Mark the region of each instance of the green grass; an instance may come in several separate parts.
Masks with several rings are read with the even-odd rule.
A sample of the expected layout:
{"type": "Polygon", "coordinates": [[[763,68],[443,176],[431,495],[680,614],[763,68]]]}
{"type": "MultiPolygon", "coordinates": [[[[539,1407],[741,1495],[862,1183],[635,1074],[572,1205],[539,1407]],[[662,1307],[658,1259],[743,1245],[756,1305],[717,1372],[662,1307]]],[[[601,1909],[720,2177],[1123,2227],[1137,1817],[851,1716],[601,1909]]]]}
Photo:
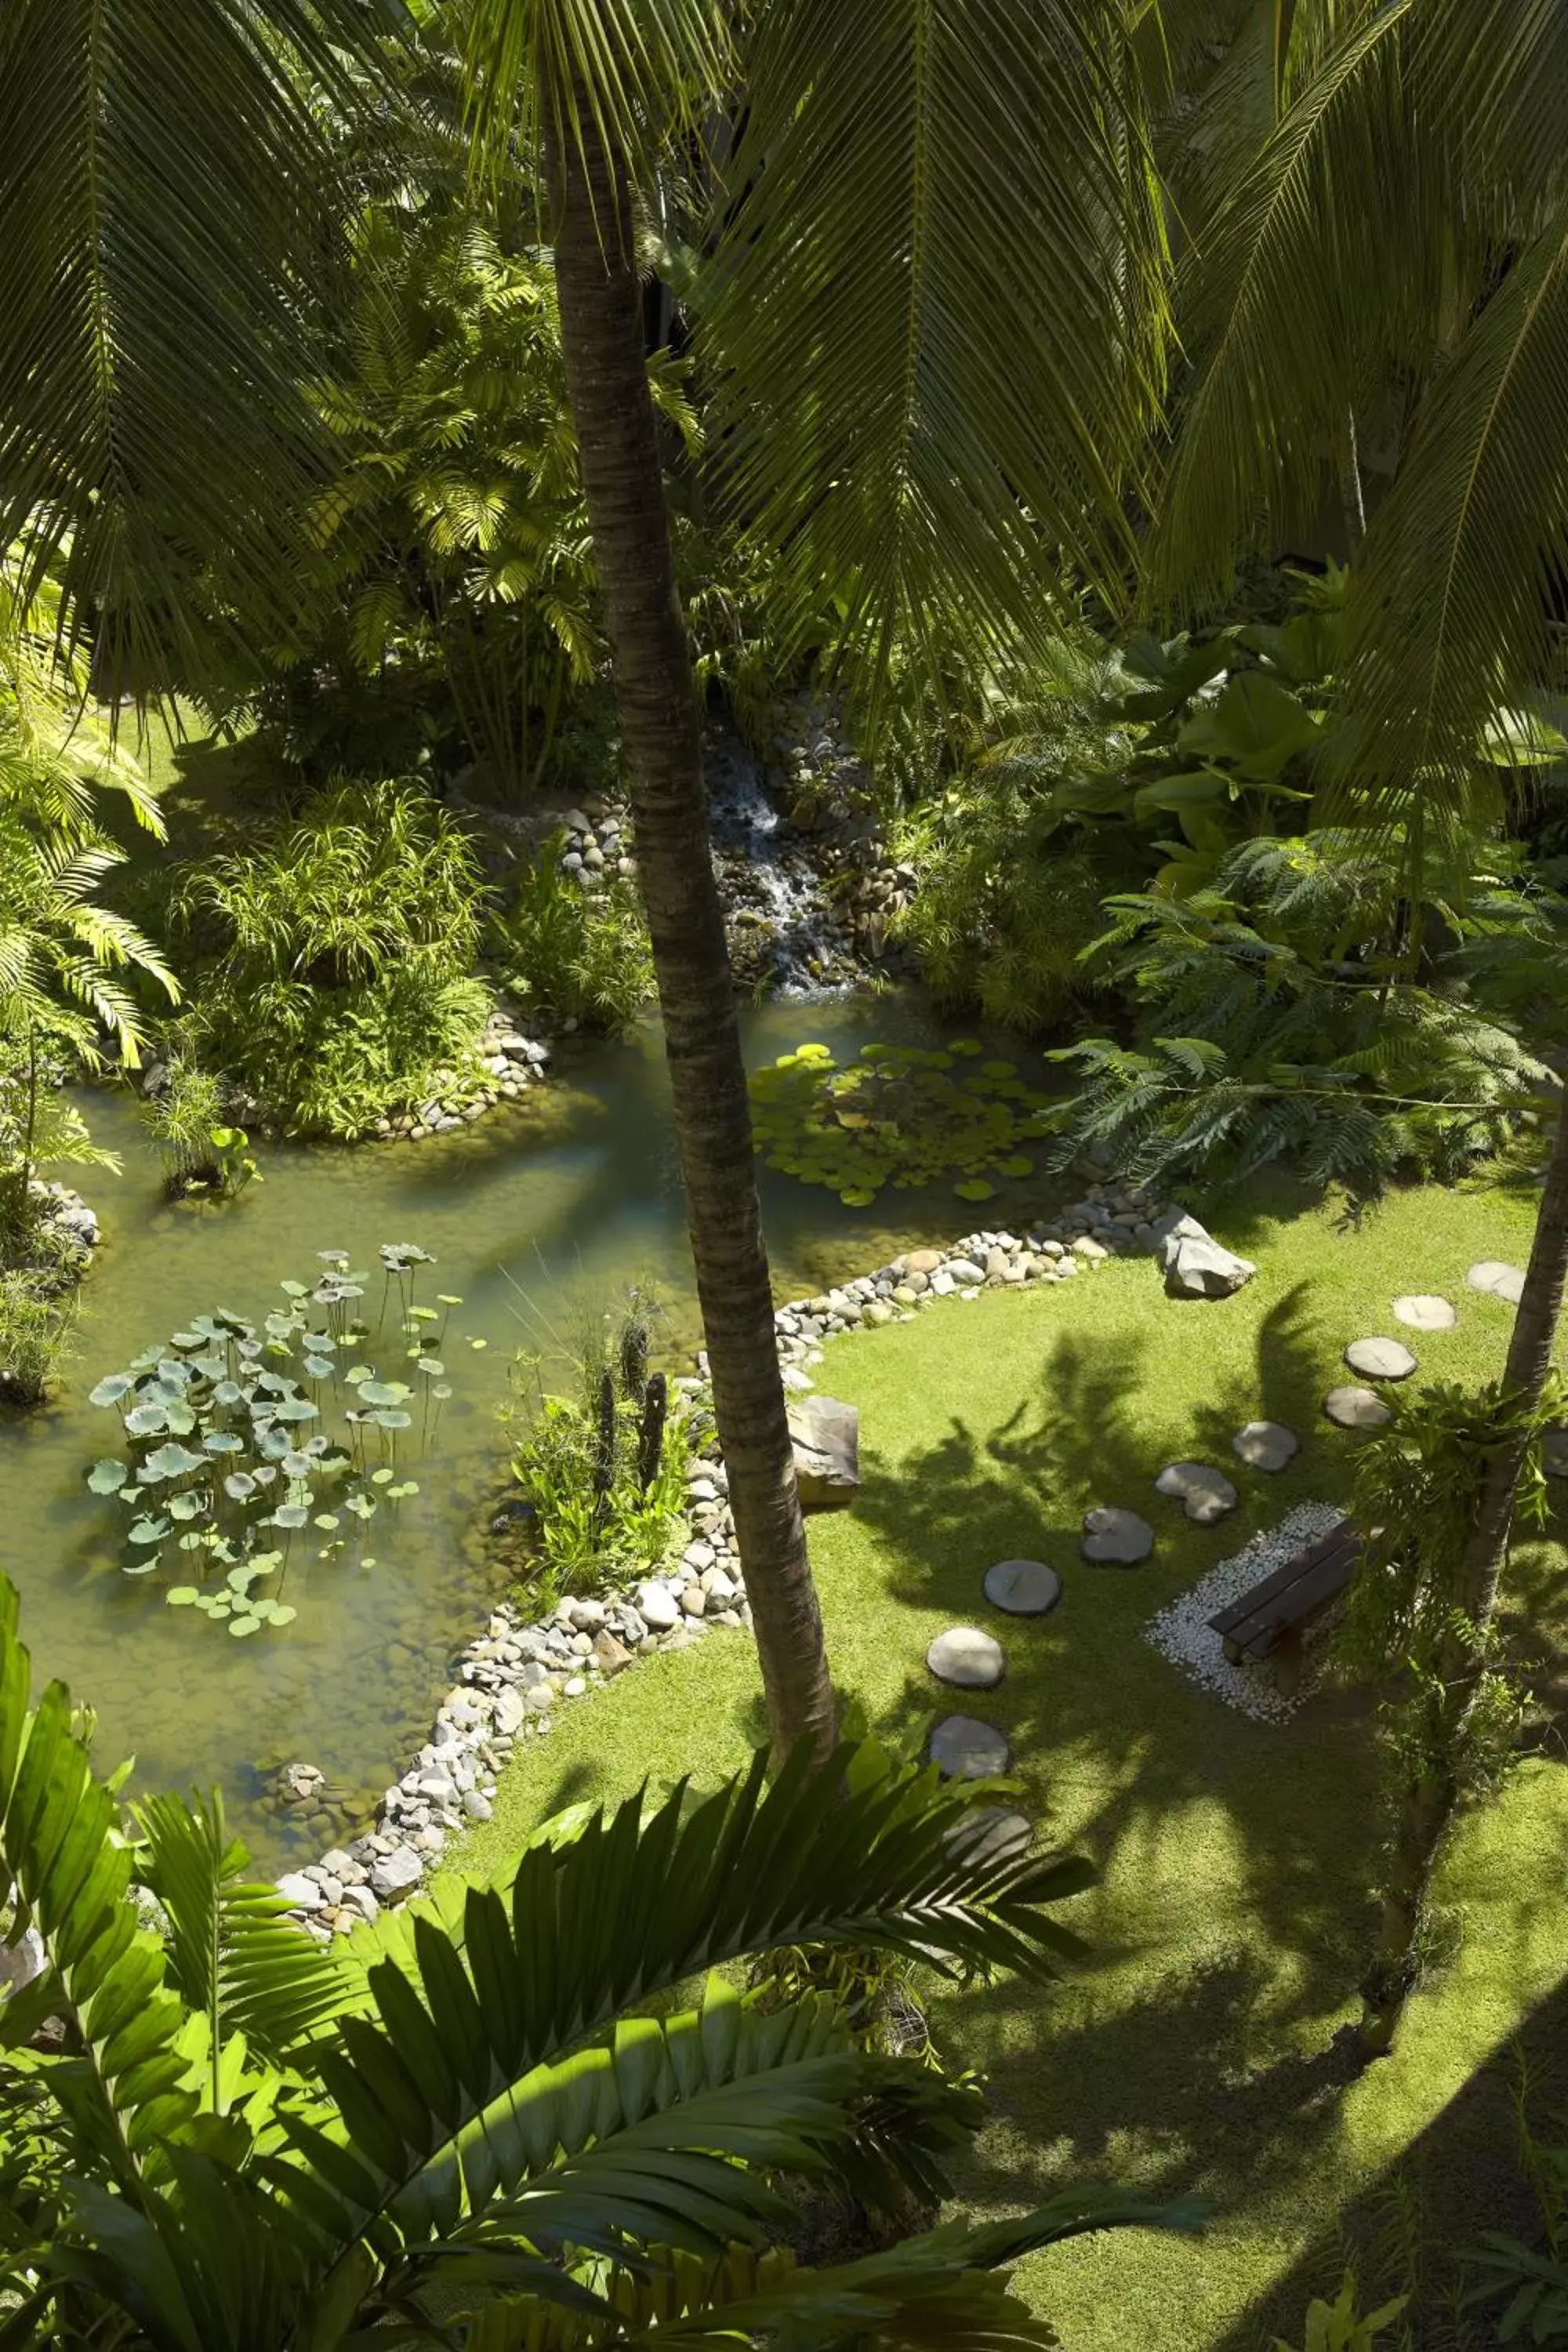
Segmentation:
{"type": "MultiPolygon", "coordinates": [[[[1157,1607],[1300,1499],[1344,1496],[1355,1443],[1320,1413],[1348,1340],[1392,1329],[1388,1303],[1401,1290],[1440,1290],[1460,1306],[1457,1331],[1411,1336],[1426,1376],[1479,1379],[1500,1367],[1510,1311],[1464,1287],[1465,1266],[1483,1255],[1523,1261],[1534,1211],[1531,1196],[1424,1190],[1396,1196],[1353,1233],[1314,1214],[1222,1221],[1226,1235],[1261,1262],[1255,1283],[1223,1305],[1168,1303],[1148,1264],[1110,1265],[1068,1287],[938,1305],[913,1322],[834,1341],[818,1381],[861,1408],[865,1487],[854,1514],[815,1524],[812,1547],[837,1677],[884,1733],[915,1743],[940,1711],[921,1661],[930,1636],[952,1621],[990,1622],[1005,1641],[1007,1680],[969,1706],[1008,1730],[1025,1801],[1050,1840],[1090,1852],[1104,1880],[1070,1908],[1094,1955],[1065,1987],[1000,1985],[937,2000],[935,2025],[947,2059],[989,2071],[995,2113],[961,2188],[973,2211],[1016,2210],[1075,2178],[1204,2192],[1216,2216],[1201,2243],[1131,2231],[1053,2252],[1026,2268],[1023,2285],[1076,2352],[1235,2352],[1300,2323],[1308,2277],[1338,2276],[1340,2223],[1423,2134],[1438,2151],[1428,2179],[1439,2231],[1456,2244],[1473,2231],[1474,2134],[1445,2158],[1446,2108],[1568,1971],[1561,1856],[1568,1839],[1568,1769],[1537,1759],[1455,1842],[1440,1892],[1463,1941],[1417,1996],[1395,2057],[1349,2084],[1323,2054],[1336,2029],[1354,2015],[1378,1827],[1369,1697],[1351,1691],[1319,1695],[1287,1727],[1257,1725],[1197,1690],[1145,1643],[1142,1628],[1157,1607]],[[1042,1623],[999,1622],[978,1591],[987,1562],[1009,1554],[1049,1559],[1065,1575],[1061,1607],[1042,1623]],[[1217,1529],[1195,1529],[1151,1485],[1164,1462],[1193,1455],[1236,1470],[1242,1508],[1217,1529]],[[1131,1504],[1157,1526],[1154,1558],[1134,1570],[1091,1569],[1077,1558],[1079,1519],[1097,1501],[1131,1504]],[[1306,1442],[1289,1471],[1270,1478],[1232,1463],[1229,1433],[1255,1416],[1289,1421],[1306,1442]]],[[[738,1636],[643,1665],[515,1759],[466,1866],[501,1866],[521,1826],[568,1801],[687,1772],[704,1781],[737,1767],[761,1729],[755,1657],[738,1636]]],[[[1562,1576],[1562,1549],[1537,1544],[1523,1550],[1521,1591],[1541,1595],[1562,1576]]]]}

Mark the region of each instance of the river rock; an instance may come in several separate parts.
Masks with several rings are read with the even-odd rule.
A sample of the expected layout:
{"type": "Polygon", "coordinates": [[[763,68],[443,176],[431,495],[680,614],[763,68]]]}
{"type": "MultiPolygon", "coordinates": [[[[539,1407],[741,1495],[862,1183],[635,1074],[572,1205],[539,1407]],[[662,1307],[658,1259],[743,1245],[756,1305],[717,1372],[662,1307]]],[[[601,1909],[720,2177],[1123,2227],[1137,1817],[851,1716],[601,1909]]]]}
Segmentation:
{"type": "Polygon", "coordinates": [[[1026,1559],[1008,1559],[996,1562],[985,1570],[983,1588],[987,1601],[1006,1613],[1023,1616],[1043,1615],[1054,1608],[1060,1597],[1061,1584],[1058,1573],[1046,1563],[1026,1559]]]}
{"type": "Polygon", "coordinates": [[[657,1580],[645,1580],[637,1586],[634,1594],[635,1605],[647,1626],[657,1633],[668,1632],[681,1621],[680,1602],[668,1585],[657,1580]]]}
{"type": "Polygon", "coordinates": [[[1143,1560],[1152,1549],[1154,1535],[1152,1526],[1139,1515],[1119,1507],[1100,1507],[1084,1515],[1080,1549],[1084,1559],[1099,1564],[1132,1565],[1143,1560]]]}
{"type": "Polygon", "coordinates": [[[1396,1381],[1409,1378],[1418,1368],[1418,1360],[1404,1343],[1388,1338],[1375,1337],[1351,1343],[1344,1351],[1346,1364],[1363,1379],[1396,1381]]]}
{"type": "Polygon", "coordinates": [[[419,1853],[410,1845],[399,1844],[389,1853],[377,1858],[371,1867],[370,1885],[375,1895],[384,1902],[407,1893],[422,1877],[423,1864],[419,1853]]]}
{"type": "Polygon", "coordinates": [[[1353,1429],[1372,1429],[1386,1424],[1393,1417],[1392,1409],[1372,1390],[1357,1385],[1341,1385],[1330,1391],[1324,1400],[1323,1409],[1327,1416],[1340,1426],[1353,1429]]]}
{"type": "Polygon", "coordinates": [[[43,1973],[47,1965],[47,1953],[41,1937],[37,1929],[28,1927],[15,1946],[0,1943],[0,1995],[21,1991],[43,1973]]]}
{"type": "Polygon", "coordinates": [[[944,1777],[969,1780],[990,1778],[1006,1771],[1010,1749],[1005,1737],[996,1727],[958,1713],[944,1718],[935,1726],[930,1737],[930,1756],[944,1777]]]}
{"type": "Polygon", "coordinates": [[[1174,1208],[1152,1226],[1150,1238],[1170,1296],[1213,1298],[1233,1295],[1256,1274],[1256,1265],[1222,1246],[1194,1217],[1174,1208]]]}
{"type": "Polygon", "coordinates": [[[1187,1519],[1204,1527],[1215,1523],[1236,1508],[1240,1496],[1232,1482],[1217,1468],[1201,1462],[1184,1461],[1166,1465],[1156,1477],[1156,1488],[1162,1495],[1182,1500],[1187,1519]]]}
{"type": "Polygon", "coordinates": [[[1245,1425],[1233,1435],[1232,1447],[1237,1456],[1249,1466],[1271,1473],[1280,1471],[1300,1449],[1300,1439],[1289,1425],[1270,1421],[1255,1421],[1245,1425]]]}
{"type": "Polygon", "coordinates": [[[793,1444],[796,1479],[802,1508],[810,1512],[846,1507],[852,1504],[860,1486],[858,1457],[858,1409],[828,1396],[820,1394],[790,1402],[786,1410],[793,1444]]]}
{"type": "Polygon", "coordinates": [[[937,1679],[951,1685],[967,1688],[993,1688],[1001,1682],[1005,1673],[1005,1656],[1000,1645],[992,1635],[975,1627],[953,1627],[936,1637],[928,1647],[925,1660],[929,1670],[937,1679]]]}
{"type": "Polygon", "coordinates": [[[1393,1317],[1407,1327],[1424,1330],[1443,1330],[1454,1328],[1458,1321],[1458,1312],[1452,1303],[1441,1296],[1426,1294],[1401,1295],[1392,1301],[1393,1317]]]}

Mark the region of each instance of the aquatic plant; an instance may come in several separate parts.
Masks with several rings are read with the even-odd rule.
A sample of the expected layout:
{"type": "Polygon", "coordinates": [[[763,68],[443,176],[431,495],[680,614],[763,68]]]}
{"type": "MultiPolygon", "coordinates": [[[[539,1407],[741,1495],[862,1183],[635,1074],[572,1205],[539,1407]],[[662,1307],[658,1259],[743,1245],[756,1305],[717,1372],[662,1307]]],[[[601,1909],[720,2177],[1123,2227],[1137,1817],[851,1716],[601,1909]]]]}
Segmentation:
{"type": "Polygon", "coordinates": [[[754,1138],[768,1164],[804,1181],[832,1188],[847,1206],[868,1206],[886,1183],[903,1190],[953,1176],[956,1195],[972,1202],[992,1198],[995,1178],[1017,1179],[1033,1173],[1033,1161],[1020,1147],[1048,1131],[1049,1098],[1027,1087],[1011,1062],[982,1059],[983,1046],[962,1038],[942,1050],[871,1044],[843,1066],[825,1045],[805,1044],[755,1074],[751,1082],[754,1138]]]}
{"type": "Polygon", "coordinates": [[[28,1408],[44,1401],[74,1342],[75,1308],[70,1296],[50,1297],[43,1295],[32,1272],[0,1271],[0,1398],[28,1408]]]}
{"type": "Polygon", "coordinates": [[[169,1606],[195,1608],[240,1638],[292,1622],[297,1611],[281,1598],[293,1544],[310,1528],[325,1538],[315,1556],[330,1559],[354,1546],[363,1567],[375,1565],[362,1550],[370,1521],[419,1490],[417,1481],[399,1475],[398,1444],[422,1449],[434,1439],[450,1387],[443,1360],[427,1351],[428,1321],[445,1322],[460,1297],[444,1294],[439,1313],[415,1299],[417,1268],[435,1262],[415,1244],[387,1244],[379,1252],[384,1276],[381,1309],[374,1332],[363,1307],[373,1278],[341,1250],[323,1251],[315,1282],[283,1280],[284,1303],[256,1324],[224,1307],[200,1316],[96,1384],[89,1402],[120,1412],[130,1456],[105,1455],[87,1473],[89,1490],[130,1510],[124,1573],[147,1576],[183,1554],[200,1581],[175,1583],[163,1593],[169,1606]],[[364,1347],[383,1331],[395,1286],[398,1330],[411,1379],[381,1378],[364,1347]],[[276,1574],[277,1591],[256,1589],[276,1574]]]}
{"type": "Polygon", "coordinates": [[[163,1087],[140,1106],[140,1118],[160,1150],[165,1166],[165,1190],[175,1199],[194,1191],[232,1198],[260,1178],[245,1129],[226,1122],[223,1087],[217,1078],[183,1055],[174,1054],[166,1065],[163,1087]]]}

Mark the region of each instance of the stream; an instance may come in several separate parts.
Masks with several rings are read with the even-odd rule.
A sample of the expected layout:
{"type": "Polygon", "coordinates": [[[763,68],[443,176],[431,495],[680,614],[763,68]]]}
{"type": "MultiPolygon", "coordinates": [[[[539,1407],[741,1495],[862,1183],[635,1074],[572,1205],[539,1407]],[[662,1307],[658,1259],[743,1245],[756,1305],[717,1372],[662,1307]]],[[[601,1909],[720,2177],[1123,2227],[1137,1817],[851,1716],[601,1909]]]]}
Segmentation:
{"type": "MultiPolygon", "coordinates": [[[[289,1826],[262,1802],[272,1773],[288,1761],[319,1765],[349,1819],[364,1816],[423,1738],[460,1651],[504,1581],[487,1554],[484,1529],[506,1482],[505,1441],[497,1421],[517,1351],[569,1352],[574,1333],[631,1282],[653,1283],[669,1315],[663,1348],[672,1365],[697,1343],[697,1326],[659,1034],[649,1021],[622,1044],[583,1045],[563,1055],[554,1085],[458,1132],[411,1146],[262,1148],[262,1182],[228,1205],[165,1200],[159,1160],[126,1095],[99,1090],[79,1097],[95,1140],[121,1156],[121,1173],[85,1170],[77,1181],[100,1216],[105,1237],[82,1293],[77,1349],[57,1402],[28,1416],[0,1412],[0,1567],[18,1585],[37,1682],[56,1675],[97,1712],[100,1769],[135,1756],[134,1787],[220,1788],[233,1825],[269,1871],[321,1848],[320,1830],[289,1826]],[[374,1266],[380,1243],[413,1241],[436,1256],[420,1291],[460,1294],[442,1350],[454,1388],[435,1444],[411,1466],[420,1486],[377,1543],[374,1567],[298,1550],[286,1570],[296,1622],[240,1643],[195,1611],[163,1604],[169,1576],[132,1579],[121,1572],[123,1510],[83,1483],[93,1460],[124,1448],[117,1415],[87,1403],[94,1381],[199,1315],[223,1307],[260,1322],[287,1278],[315,1280],[319,1251],[347,1249],[355,1266],[374,1266]]],[[[951,1194],[889,1193],[873,1210],[847,1210],[830,1192],[763,1171],[776,1297],[812,1293],[919,1240],[966,1230],[965,1210],[951,1194]]],[[[910,998],[877,995],[742,1007],[747,1058],[753,1066],[813,1036],[847,1054],[870,1038],[935,1042],[941,1034],[910,998]]],[[[388,1341],[365,1349],[393,1378],[403,1342],[393,1319],[388,1341]]]]}

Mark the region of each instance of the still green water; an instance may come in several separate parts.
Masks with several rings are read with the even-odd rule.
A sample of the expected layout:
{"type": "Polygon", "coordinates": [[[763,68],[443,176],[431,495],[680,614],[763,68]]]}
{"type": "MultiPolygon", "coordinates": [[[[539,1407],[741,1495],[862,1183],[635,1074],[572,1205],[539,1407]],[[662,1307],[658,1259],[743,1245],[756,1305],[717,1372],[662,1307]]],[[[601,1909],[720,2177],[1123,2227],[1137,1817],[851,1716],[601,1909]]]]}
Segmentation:
{"type": "MultiPolygon", "coordinates": [[[[58,1402],[30,1416],[0,1416],[0,1565],[19,1587],[37,1675],[60,1675],[98,1713],[100,1760],[136,1757],[136,1786],[221,1787],[236,1826],[269,1867],[320,1844],[321,1823],[285,1822],[263,1802],[269,1774],[285,1760],[318,1764],[353,1820],[364,1816],[423,1738],[460,1651],[506,1580],[487,1552],[483,1533],[507,1477],[499,1413],[516,1352],[564,1342],[629,1281],[652,1281],[668,1309],[668,1359],[696,1344],[696,1318],[659,1038],[651,1024],[625,1043],[567,1055],[551,1088],[468,1129],[412,1147],[262,1148],[263,1182],[229,1205],[166,1202],[158,1160],[124,1095],[94,1092],[82,1101],[96,1140],[122,1156],[121,1174],[86,1171],[81,1187],[100,1215],[105,1238],[82,1296],[79,1350],[58,1402]],[[374,1569],[294,1550],[287,1572],[296,1622],[242,1643],[194,1612],[163,1604],[170,1574],[131,1580],[119,1568],[123,1512],[83,1484],[93,1459],[122,1449],[118,1416],[86,1403],[93,1382],[198,1315],[222,1306],[259,1323],[286,1277],[314,1279],[319,1251],[341,1247],[366,1267],[384,1241],[415,1241],[436,1255],[418,1295],[461,1294],[442,1352],[456,1387],[434,1448],[411,1465],[422,1491],[374,1526],[374,1569]]],[[[877,1264],[910,1240],[964,1230],[976,1214],[951,1198],[890,1193],[874,1210],[849,1211],[822,1190],[764,1173],[764,1207],[777,1297],[794,1297],[877,1264]]],[[[745,1012],[747,1051],[753,1066],[811,1036],[847,1053],[869,1038],[933,1037],[915,1005],[884,999],[774,1003],[745,1012]]],[[[365,1349],[384,1377],[397,1377],[395,1318],[387,1342],[365,1349]]]]}

